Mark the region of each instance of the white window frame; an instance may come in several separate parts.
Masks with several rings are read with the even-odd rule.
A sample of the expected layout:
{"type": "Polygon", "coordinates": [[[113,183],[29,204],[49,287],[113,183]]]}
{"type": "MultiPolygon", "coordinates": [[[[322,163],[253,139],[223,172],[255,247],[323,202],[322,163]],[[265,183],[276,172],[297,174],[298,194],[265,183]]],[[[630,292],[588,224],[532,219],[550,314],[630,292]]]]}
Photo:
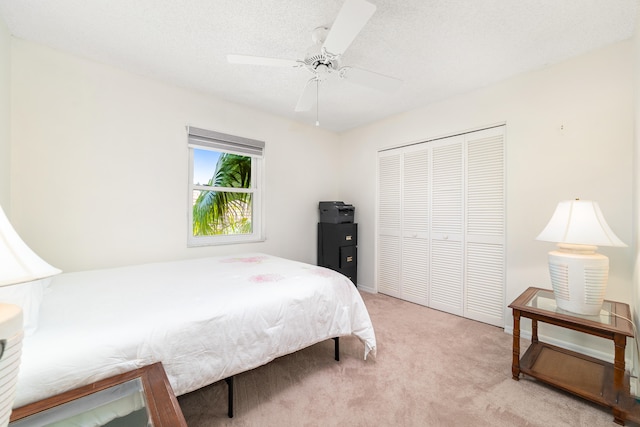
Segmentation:
{"type": "Polygon", "coordinates": [[[188,126],[187,130],[188,136],[188,157],[189,161],[188,194],[187,206],[188,220],[187,247],[193,247],[258,242],[265,240],[263,214],[264,174],[264,160],[265,142],[188,126]],[[213,187],[194,184],[194,149],[201,149],[240,155],[251,157],[251,188],[231,188],[221,187],[216,190],[228,192],[235,192],[252,193],[252,234],[240,234],[193,236],[193,192],[197,190],[211,191],[213,187]]]}

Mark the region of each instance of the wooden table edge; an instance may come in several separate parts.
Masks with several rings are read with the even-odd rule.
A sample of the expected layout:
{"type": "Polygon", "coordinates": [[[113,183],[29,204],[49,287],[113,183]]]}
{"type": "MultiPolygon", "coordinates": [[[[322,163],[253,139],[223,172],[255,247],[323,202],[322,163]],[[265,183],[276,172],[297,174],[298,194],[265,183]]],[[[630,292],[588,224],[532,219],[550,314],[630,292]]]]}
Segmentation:
{"type": "Polygon", "coordinates": [[[519,310],[522,317],[528,317],[525,313],[549,318],[576,325],[580,325],[591,328],[592,327],[615,334],[620,334],[629,337],[634,337],[630,308],[628,304],[616,301],[608,300],[604,300],[612,305],[612,310],[610,315],[614,318],[614,325],[608,325],[592,320],[574,316],[569,313],[555,312],[550,312],[547,310],[525,305],[540,291],[544,291],[553,293],[554,290],[536,287],[529,287],[512,302],[508,307],[514,310],[519,310]]]}
{"type": "Polygon", "coordinates": [[[13,409],[9,421],[13,422],[78,399],[136,378],[140,378],[143,385],[150,414],[154,418],[159,418],[153,420],[158,426],[187,427],[186,423],[178,402],[171,387],[161,362],[156,362],[149,365],[103,379],[32,403],[13,409]],[[168,402],[174,410],[174,415],[167,418],[167,414],[158,409],[158,403],[161,403],[162,409],[166,408],[168,402]]]}

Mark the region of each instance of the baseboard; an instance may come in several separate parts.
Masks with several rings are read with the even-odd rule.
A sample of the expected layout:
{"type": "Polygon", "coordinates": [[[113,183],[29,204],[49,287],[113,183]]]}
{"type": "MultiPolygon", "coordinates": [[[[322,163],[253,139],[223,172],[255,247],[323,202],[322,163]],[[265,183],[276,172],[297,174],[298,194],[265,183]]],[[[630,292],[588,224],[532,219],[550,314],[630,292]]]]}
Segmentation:
{"type": "MultiPolygon", "coordinates": [[[[640,380],[638,377],[638,367],[634,364],[633,368],[630,371],[630,393],[636,400],[636,401],[640,402],[640,380]]],[[[637,360],[638,356],[638,351],[637,347],[634,347],[634,360],[637,360]]]]}
{"type": "Polygon", "coordinates": [[[375,289],[375,288],[367,286],[360,284],[357,285],[358,290],[363,291],[368,293],[372,293],[374,294],[378,292],[375,289]]]}
{"type": "Polygon", "coordinates": [[[638,395],[638,382],[637,373],[635,373],[632,369],[631,373],[630,384],[630,393],[636,400],[640,400],[640,398],[638,395]]]}

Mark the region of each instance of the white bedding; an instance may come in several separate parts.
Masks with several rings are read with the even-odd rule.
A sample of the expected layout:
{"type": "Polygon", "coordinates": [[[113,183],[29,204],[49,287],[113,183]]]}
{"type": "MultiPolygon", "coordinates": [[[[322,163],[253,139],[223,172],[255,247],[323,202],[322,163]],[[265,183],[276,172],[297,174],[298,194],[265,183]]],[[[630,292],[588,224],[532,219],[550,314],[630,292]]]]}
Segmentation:
{"type": "Polygon", "coordinates": [[[43,398],[161,360],[176,395],[184,394],[230,376],[267,363],[275,358],[336,336],[354,335],[364,343],[364,358],[370,353],[375,355],[376,344],[374,332],[368,313],[360,295],[348,279],[332,270],[262,254],[251,254],[239,256],[216,257],[65,274],[55,277],[45,294],[36,331],[25,338],[14,408],[43,398]]]}

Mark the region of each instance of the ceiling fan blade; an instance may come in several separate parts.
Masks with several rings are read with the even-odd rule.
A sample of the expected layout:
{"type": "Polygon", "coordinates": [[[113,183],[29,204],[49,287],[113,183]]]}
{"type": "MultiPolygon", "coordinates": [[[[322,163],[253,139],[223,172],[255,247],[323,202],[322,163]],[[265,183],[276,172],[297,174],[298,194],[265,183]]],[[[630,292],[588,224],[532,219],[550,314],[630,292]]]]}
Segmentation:
{"type": "Polygon", "coordinates": [[[383,91],[392,91],[398,88],[402,84],[402,80],[389,76],[384,75],[371,71],[350,67],[342,67],[340,71],[343,78],[348,81],[355,84],[383,91]]]}
{"type": "Polygon", "coordinates": [[[231,54],[227,54],[227,62],[237,64],[258,65],[265,66],[288,67],[298,67],[302,65],[299,61],[286,59],[263,57],[247,55],[231,54]]]}
{"type": "Polygon", "coordinates": [[[343,54],[372,16],[376,10],[376,6],[364,0],[346,0],[331,28],[323,45],[326,51],[334,55],[339,55],[343,54]]]}
{"type": "Polygon", "coordinates": [[[298,100],[298,102],[295,108],[295,112],[309,111],[317,100],[318,80],[312,77],[307,83],[303,90],[303,91],[298,100]]]}

